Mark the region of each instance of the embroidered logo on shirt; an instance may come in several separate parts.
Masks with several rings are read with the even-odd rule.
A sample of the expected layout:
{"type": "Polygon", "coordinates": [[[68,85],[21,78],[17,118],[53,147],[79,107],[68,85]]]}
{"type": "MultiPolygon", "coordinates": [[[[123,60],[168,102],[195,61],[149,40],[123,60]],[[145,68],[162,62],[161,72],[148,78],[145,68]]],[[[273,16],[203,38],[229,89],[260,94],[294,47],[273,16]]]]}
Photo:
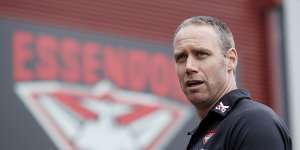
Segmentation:
{"type": "Polygon", "coordinates": [[[212,130],[208,131],[208,133],[204,136],[203,141],[204,146],[214,134],[215,136],[215,131],[213,130],[212,130]]]}
{"type": "Polygon", "coordinates": [[[226,112],[229,107],[230,106],[225,106],[221,101],[220,104],[216,106],[216,109],[221,111],[222,113],[226,112]]]}

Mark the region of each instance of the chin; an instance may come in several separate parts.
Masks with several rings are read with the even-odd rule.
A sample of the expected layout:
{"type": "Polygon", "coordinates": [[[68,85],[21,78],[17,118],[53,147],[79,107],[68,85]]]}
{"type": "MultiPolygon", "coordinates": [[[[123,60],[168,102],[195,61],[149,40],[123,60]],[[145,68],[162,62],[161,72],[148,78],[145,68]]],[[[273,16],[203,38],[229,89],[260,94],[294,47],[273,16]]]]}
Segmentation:
{"type": "Polygon", "coordinates": [[[190,102],[194,105],[206,105],[204,104],[208,103],[208,99],[204,96],[199,94],[191,94],[193,95],[188,95],[187,97],[190,102]]]}

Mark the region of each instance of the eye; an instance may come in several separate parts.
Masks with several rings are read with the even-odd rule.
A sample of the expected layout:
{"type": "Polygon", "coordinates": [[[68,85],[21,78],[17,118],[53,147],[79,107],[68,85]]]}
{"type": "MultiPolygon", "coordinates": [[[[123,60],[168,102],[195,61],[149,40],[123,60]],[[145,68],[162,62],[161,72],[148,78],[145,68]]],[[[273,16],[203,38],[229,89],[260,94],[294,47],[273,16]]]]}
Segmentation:
{"type": "Polygon", "coordinates": [[[187,55],[185,54],[179,54],[175,56],[175,60],[177,63],[181,63],[186,61],[187,57],[187,55]]]}
{"type": "Polygon", "coordinates": [[[201,59],[205,58],[210,55],[209,54],[209,53],[204,51],[196,51],[195,54],[196,58],[201,59]]]}

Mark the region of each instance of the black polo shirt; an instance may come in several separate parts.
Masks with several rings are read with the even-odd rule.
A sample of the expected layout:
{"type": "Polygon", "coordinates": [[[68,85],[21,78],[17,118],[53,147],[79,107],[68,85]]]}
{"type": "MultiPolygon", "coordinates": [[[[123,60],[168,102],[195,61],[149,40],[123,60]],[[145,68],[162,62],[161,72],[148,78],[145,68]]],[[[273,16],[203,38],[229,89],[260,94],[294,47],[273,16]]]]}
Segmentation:
{"type": "Polygon", "coordinates": [[[187,148],[187,150],[291,150],[292,146],[291,139],[286,126],[284,122],[268,107],[255,101],[251,100],[249,93],[245,90],[240,89],[236,89],[224,95],[208,113],[206,117],[201,121],[197,129],[190,133],[192,136],[187,148]]]}

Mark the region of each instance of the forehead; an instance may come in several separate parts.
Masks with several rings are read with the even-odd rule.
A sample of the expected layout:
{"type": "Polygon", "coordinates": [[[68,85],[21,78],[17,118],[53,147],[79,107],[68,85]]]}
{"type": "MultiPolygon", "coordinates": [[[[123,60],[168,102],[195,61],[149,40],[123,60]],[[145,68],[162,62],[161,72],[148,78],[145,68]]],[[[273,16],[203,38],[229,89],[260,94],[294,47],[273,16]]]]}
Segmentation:
{"type": "Polygon", "coordinates": [[[186,46],[203,46],[209,48],[216,47],[214,46],[219,46],[219,37],[213,28],[213,27],[206,25],[190,25],[185,27],[184,27],[178,31],[179,32],[175,35],[174,42],[174,48],[175,50],[178,48],[186,46]]]}

